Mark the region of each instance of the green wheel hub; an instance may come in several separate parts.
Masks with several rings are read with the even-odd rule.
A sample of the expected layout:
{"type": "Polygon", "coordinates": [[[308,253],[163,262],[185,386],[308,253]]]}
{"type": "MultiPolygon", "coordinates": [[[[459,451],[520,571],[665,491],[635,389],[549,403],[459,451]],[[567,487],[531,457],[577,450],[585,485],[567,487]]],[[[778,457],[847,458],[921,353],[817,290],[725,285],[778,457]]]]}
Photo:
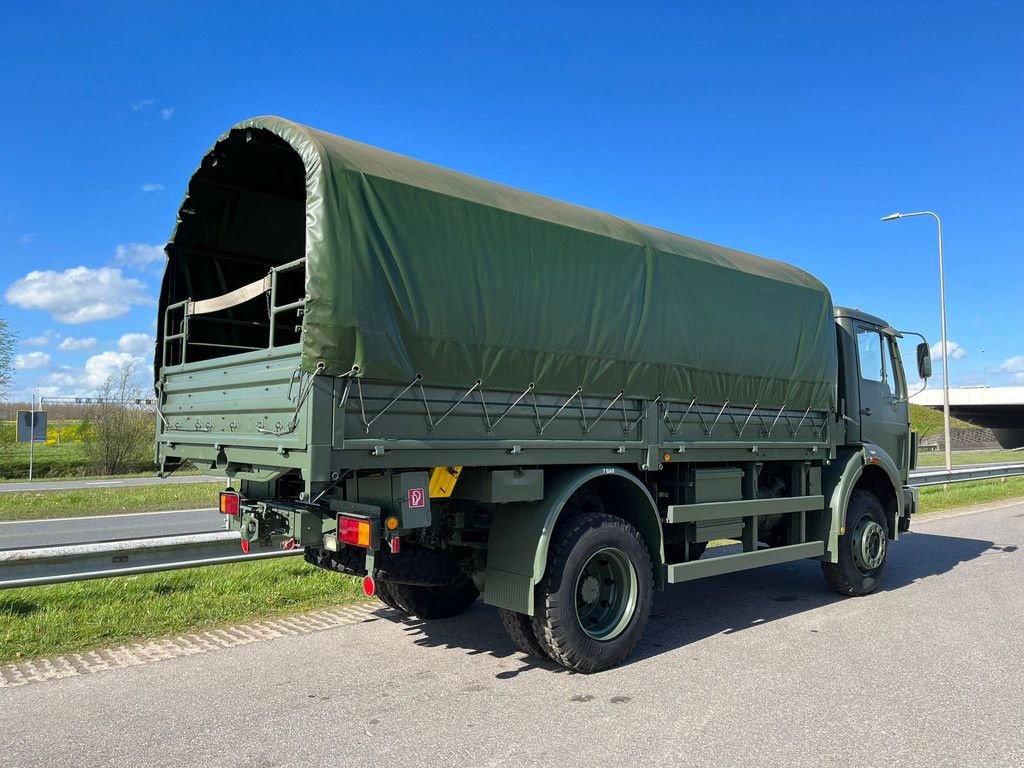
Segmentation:
{"type": "Polygon", "coordinates": [[[635,569],[629,558],[618,548],[606,548],[598,551],[586,562],[578,577],[575,592],[577,617],[584,632],[593,640],[606,641],[615,638],[627,627],[636,609],[638,592],[638,581],[635,569]]]}
{"type": "Polygon", "coordinates": [[[854,561],[858,570],[865,575],[876,569],[883,563],[886,553],[887,539],[885,531],[879,523],[869,517],[864,517],[857,523],[852,540],[854,561]]]}

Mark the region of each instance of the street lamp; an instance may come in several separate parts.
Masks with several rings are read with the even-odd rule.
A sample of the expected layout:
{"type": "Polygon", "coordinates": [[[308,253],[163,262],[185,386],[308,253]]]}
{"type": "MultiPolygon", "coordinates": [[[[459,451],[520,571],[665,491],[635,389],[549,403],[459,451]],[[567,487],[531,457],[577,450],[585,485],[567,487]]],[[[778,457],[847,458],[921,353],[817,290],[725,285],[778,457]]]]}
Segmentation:
{"type": "Polygon", "coordinates": [[[944,282],[944,268],[941,218],[935,213],[930,211],[908,213],[894,213],[881,218],[883,222],[896,220],[901,218],[923,216],[931,216],[935,218],[938,228],[938,246],[940,294],[941,338],[943,377],[943,403],[945,454],[945,466],[948,473],[951,469],[951,441],[949,391],[948,357],[946,313],[944,282]]]}

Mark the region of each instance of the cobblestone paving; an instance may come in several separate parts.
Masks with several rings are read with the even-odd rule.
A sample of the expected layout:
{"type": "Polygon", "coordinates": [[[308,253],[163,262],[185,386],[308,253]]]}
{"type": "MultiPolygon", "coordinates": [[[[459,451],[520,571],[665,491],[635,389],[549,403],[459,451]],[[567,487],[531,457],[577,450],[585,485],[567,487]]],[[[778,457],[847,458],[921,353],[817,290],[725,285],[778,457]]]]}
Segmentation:
{"type": "Polygon", "coordinates": [[[300,615],[256,622],[192,634],[148,640],[114,647],[39,659],[16,662],[0,666],[0,689],[135,666],[186,656],[196,655],[287,636],[302,635],[365,621],[381,608],[373,603],[319,611],[300,615]]]}

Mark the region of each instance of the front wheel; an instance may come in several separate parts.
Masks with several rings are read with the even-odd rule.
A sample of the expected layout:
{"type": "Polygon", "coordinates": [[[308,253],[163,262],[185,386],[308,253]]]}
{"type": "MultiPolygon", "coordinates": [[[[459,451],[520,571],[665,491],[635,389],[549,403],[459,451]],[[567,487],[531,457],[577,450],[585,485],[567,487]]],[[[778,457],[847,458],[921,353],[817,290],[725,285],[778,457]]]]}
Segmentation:
{"type": "Polygon", "coordinates": [[[596,672],[616,666],[633,650],[648,621],[652,599],[652,567],[646,546],[636,529],[623,520],[606,514],[586,513],[572,515],[558,524],[551,542],[545,575],[537,587],[534,632],[541,647],[548,656],[567,668],[584,673],[596,672]]]}
{"type": "Polygon", "coordinates": [[[845,532],[839,537],[838,563],[822,562],[822,570],[828,584],[839,593],[850,596],[866,595],[875,590],[879,585],[887,563],[889,534],[886,515],[877,497],[872,493],[862,490],[855,490],[852,494],[847,508],[845,532]]]}

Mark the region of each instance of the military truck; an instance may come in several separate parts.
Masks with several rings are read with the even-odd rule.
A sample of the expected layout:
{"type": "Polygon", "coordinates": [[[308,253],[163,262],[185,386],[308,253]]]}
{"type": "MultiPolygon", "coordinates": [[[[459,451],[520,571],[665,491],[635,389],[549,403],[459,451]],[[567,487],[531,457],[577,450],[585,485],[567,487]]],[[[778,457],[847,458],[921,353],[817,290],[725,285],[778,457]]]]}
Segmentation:
{"type": "MultiPolygon", "coordinates": [[[[155,455],[165,474],[185,462],[230,480],[218,501],[244,548],[302,548],[309,564],[362,578],[364,590],[395,610],[430,620],[456,616],[480,598],[495,607],[518,648],[580,672],[602,671],[624,660],[645,630],[654,590],[680,582],[800,559],[819,560],[828,584],[846,596],[869,594],[881,581],[892,541],[907,529],[918,502],[906,479],[916,459],[897,330],[876,316],[834,306],[825,285],[797,268],[443,169],[272,116],[241,121],[219,138],[192,177],[170,241],[160,299],[155,381],[160,411],[155,455]],[[709,542],[737,542],[704,555],[709,542]]],[[[916,349],[919,376],[931,374],[927,343],[916,349]]]]}

